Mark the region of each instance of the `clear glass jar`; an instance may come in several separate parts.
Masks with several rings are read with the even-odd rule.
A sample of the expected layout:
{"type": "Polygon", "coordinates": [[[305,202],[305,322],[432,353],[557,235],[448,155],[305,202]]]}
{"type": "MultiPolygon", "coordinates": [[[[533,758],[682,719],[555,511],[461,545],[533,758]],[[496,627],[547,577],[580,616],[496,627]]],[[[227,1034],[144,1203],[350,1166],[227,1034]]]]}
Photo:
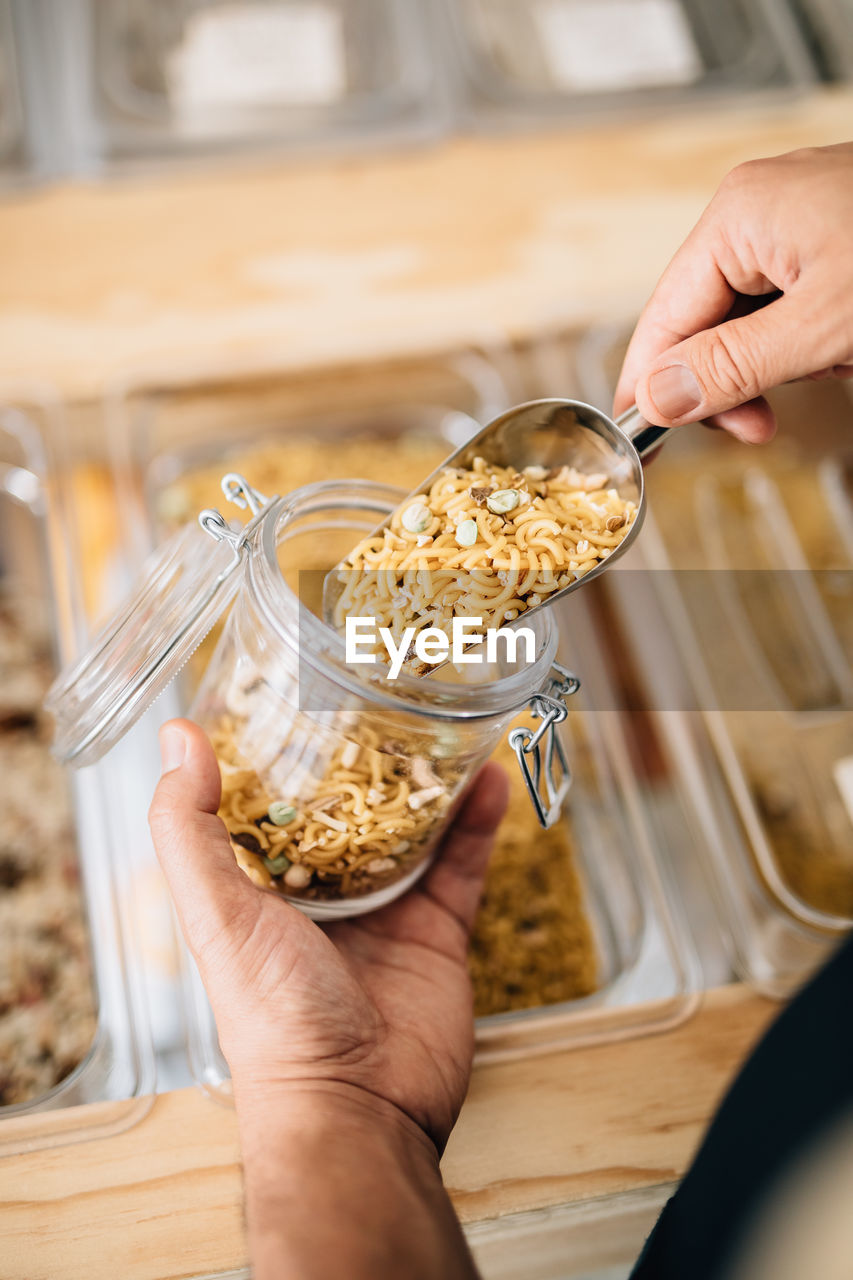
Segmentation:
{"type": "Polygon", "coordinates": [[[348,664],[344,638],[321,620],[323,581],[327,572],[406,495],[393,487],[362,481],[329,481],[266,501],[240,476],[228,475],[221,482],[227,497],[252,512],[246,528],[236,529],[211,509],[169,541],[149,564],[137,591],[98,636],[89,652],[54,684],[47,702],[56,722],[54,751],[63,762],[79,766],[94,763],[127,732],[197,649],[211,627],[231,608],[188,712],[209,734],[221,767],[223,794],[221,809],[239,864],[258,886],[277,891],[318,920],[372,911],[403,893],[426,868],[462,791],[512,720],[528,705],[539,726],[513,728],[510,738],[541,824],[557,822],[571,777],[556,727],[567,714],[563,700],[580,683],[554,662],[558,630],[547,610],[530,619],[534,653],[510,657],[502,648],[494,661],[441,669],[423,678],[404,673],[391,682],[385,667],[348,664]]]}
{"type": "Polygon", "coordinates": [[[558,636],[548,613],[536,617],[536,660],[480,667],[464,682],[402,675],[394,684],[346,664],[343,639],[318,617],[322,577],[354,543],[388,514],[404,495],[396,489],[371,483],[338,481],[309,486],[269,505],[251,536],[241,587],[189,714],[213,740],[223,776],[223,813],[240,866],[261,887],[274,888],[319,920],[377,909],[402,893],[425,871],[460,793],[511,721],[549,683],[558,636]]]}

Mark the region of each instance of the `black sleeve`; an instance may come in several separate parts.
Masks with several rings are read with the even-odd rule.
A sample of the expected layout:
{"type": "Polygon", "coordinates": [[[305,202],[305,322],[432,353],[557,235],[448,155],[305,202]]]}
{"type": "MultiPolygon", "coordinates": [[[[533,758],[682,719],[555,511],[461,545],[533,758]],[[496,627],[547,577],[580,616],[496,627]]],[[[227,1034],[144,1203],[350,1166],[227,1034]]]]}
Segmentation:
{"type": "Polygon", "coordinates": [[[725,1098],[683,1182],[664,1209],[632,1273],[632,1280],[722,1280],[757,1214],[774,1187],[807,1145],[822,1135],[853,1102],[853,938],[846,943],[775,1021],[745,1064],[725,1098]]]}

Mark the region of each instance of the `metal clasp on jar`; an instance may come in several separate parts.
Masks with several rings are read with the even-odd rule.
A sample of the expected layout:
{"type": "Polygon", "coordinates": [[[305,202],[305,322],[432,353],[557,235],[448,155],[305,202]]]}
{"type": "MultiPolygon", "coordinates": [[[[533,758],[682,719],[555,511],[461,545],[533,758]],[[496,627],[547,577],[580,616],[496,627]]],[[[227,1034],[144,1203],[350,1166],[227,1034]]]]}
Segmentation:
{"type": "Polygon", "coordinates": [[[199,523],[206,533],[218,541],[229,543],[234,551],[235,561],[239,561],[243,551],[257,526],[265,516],[270,505],[276,498],[268,498],[252,487],[244,477],[237,473],[227,473],[221,480],[221,487],[226,498],[240,508],[249,510],[253,518],[241,530],[235,531],[218,510],[210,508],[201,512],[198,517],[199,523]]]}
{"type": "Polygon", "coordinates": [[[532,715],[541,722],[535,730],[529,727],[520,727],[511,731],[508,740],[516,755],[527,790],[541,826],[549,828],[559,819],[563,803],[571,784],[571,771],[557,727],[569,714],[564,701],[580,689],[580,679],[556,662],[552,666],[553,675],[547,691],[533,696],[529,704],[532,715]],[[544,798],[541,792],[544,779],[544,798]]]}

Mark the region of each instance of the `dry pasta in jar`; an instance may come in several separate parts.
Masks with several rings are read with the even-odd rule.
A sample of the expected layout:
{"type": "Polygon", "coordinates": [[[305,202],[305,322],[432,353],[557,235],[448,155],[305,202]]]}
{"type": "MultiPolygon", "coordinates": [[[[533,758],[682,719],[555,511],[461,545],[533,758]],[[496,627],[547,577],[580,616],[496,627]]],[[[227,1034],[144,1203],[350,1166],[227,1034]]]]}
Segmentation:
{"type": "Polygon", "coordinates": [[[361,741],[335,736],[324,753],[304,768],[303,734],[314,734],[317,728],[297,715],[289,727],[289,738],[281,743],[283,757],[295,743],[298,761],[276,770],[274,763],[261,775],[248,764],[239,747],[241,724],[233,715],[224,714],[210,733],[222,775],[221,814],[228,828],[238,864],[259,887],[281,887],[286,894],[304,901],[363,897],[397,882],[424,859],[446,814],[460,778],[460,770],[451,763],[408,754],[403,743],[382,739],[375,730],[362,729],[361,741]]]}

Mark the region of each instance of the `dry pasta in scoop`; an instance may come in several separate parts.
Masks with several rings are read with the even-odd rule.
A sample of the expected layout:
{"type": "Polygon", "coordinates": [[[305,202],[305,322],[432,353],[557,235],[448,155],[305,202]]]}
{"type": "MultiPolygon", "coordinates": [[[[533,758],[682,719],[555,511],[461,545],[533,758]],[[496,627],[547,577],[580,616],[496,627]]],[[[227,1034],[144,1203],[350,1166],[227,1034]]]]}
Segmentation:
{"type": "Polygon", "coordinates": [[[342,589],[335,605],[335,624],[343,630],[347,617],[369,616],[399,637],[408,626],[448,629],[454,617],[481,618],[484,631],[514,620],[587,573],[612,554],[627,534],[637,514],[637,504],[621,497],[603,475],[587,475],[567,466],[550,470],[534,465],[521,470],[493,465],[478,456],[470,468],[444,467],[426,494],[409,499],[393,513],[389,527],[358,542],[337,572],[342,589]]]}

